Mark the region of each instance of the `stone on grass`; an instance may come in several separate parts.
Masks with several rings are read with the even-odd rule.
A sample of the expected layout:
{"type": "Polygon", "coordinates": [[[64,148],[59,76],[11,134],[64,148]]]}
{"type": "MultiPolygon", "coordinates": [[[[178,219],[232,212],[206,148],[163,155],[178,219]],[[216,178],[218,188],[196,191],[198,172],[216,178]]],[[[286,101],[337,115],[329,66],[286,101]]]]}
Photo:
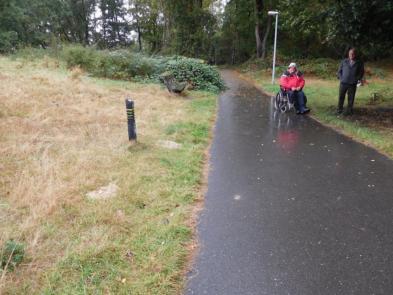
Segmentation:
{"type": "Polygon", "coordinates": [[[159,142],[158,140],[158,145],[164,148],[171,149],[179,149],[183,146],[180,144],[172,141],[160,140],[159,142]]]}
{"type": "Polygon", "coordinates": [[[159,76],[160,79],[166,86],[169,92],[179,94],[185,90],[188,84],[187,82],[181,82],[177,81],[172,72],[165,72],[159,76]]]}
{"type": "Polygon", "coordinates": [[[119,188],[116,184],[112,183],[109,184],[109,185],[101,187],[98,189],[94,191],[92,191],[86,194],[87,198],[91,200],[99,200],[108,199],[112,198],[116,196],[119,189],[119,188]]]}

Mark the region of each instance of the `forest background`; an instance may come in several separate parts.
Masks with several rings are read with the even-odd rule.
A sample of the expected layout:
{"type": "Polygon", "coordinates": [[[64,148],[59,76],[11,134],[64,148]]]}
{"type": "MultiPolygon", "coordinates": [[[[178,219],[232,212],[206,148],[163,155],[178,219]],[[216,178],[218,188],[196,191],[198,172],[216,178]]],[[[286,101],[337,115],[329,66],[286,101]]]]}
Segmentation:
{"type": "Polygon", "coordinates": [[[0,53],[8,53],[27,46],[43,48],[57,47],[65,43],[78,43],[104,49],[124,47],[150,54],[174,54],[203,59],[212,64],[234,64],[241,63],[253,57],[264,59],[271,48],[274,19],[267,14],[269,10],[279,10],[279,50],[283,55],[295,58],[307,58],[318,57],[341,58],[349,46],[359,46],[365,60],[375,60],[391,56],[393,29],[393,1],[387,0],[362,1],[356,0],[328,1],[312,0],[239,0],[222,1],[206,0],[18,0],[0,0],[0,53]]]}

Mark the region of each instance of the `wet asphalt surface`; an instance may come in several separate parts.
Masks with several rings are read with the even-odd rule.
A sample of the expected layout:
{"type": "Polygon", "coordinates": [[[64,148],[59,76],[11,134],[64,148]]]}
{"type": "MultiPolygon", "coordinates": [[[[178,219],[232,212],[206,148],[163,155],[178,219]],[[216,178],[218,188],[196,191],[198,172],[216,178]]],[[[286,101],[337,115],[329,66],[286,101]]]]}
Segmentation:
{"type": "MultiPolygon", "coordinates": [[[[296,295],[339,294],[393,294],[393,161],[371,149],[325,127],[306,116],[276,113],[271,100],[245,81],[239,80],[233,73],[226,71],[222,74],[230,89],[220,96],[218,117],[211,152],[208,188],[205,198],[205,207],[199,217],[198,234],[200,249],[189,275],[184,294],[292,294],[296,295]]],[[[312,97],[308,102],[312,109],[312,97]]]]}

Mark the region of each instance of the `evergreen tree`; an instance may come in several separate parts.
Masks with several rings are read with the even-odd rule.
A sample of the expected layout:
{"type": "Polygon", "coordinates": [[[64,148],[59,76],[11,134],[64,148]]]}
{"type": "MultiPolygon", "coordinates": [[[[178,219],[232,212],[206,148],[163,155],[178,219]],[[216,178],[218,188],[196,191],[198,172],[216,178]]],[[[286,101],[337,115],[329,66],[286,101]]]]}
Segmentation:
{"type": "Polygon", "coordinates": [[[127,21],[126,18],[127,11],[124,5],[124,0],[99,0],[98,7],[101,13],[100,19],[101,31],[97,33],[97,24],[96,27],[95,35],[98,40],[96,40],[101,47],[106,48],[110,48],[122,45],[123,46],[127,45],[129,42],[130,26],[127,21]]]}

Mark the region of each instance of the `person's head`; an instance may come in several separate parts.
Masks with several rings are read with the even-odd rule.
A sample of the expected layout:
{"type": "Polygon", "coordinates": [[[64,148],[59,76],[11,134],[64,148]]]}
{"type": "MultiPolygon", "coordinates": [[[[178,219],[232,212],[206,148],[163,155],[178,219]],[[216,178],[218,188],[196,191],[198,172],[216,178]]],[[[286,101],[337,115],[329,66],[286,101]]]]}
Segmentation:
{"type": "Polygon", "coordinates": [[[288,71],[291,73],[295,72],[297,67],[296,63],[292,62],[291,62],[288,67],[288,71]]]}
{"type": "Polygon", "coordinates": [[[348,58],[351,60],[355,60],[356,56],[356,49],[353,47],[349,49],[348,54],[348,58]]]}

